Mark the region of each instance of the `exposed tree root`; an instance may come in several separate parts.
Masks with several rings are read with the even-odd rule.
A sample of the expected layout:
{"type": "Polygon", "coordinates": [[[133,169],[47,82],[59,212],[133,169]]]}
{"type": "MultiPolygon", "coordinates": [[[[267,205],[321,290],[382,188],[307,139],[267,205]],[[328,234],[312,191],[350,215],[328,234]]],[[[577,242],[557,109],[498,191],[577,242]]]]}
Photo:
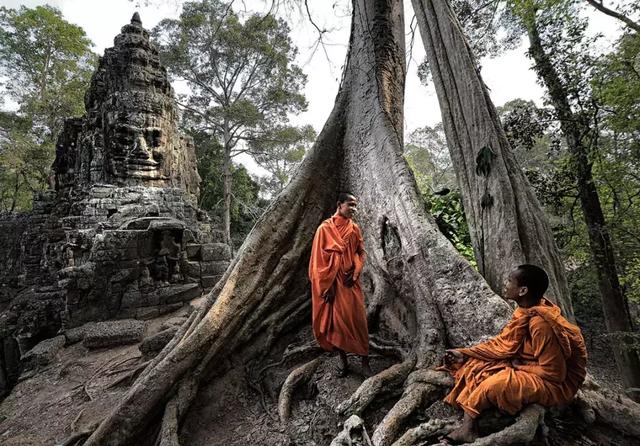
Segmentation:
{"type": "Polygon", "coordinates": [[[411,446],[419,444],[422,444],[423,440],[442,435],[452,430],[452,429],[457,422],[457,420],[448,420],[432,419],[425,423],[423,423],[416,427],[408,430],[397,441],[393,443],[393,446],[411,446]]]}
{"type": "Polygon", "coordinates": [[[364,425],[364,421],[356,415],[353,415],[345,421],[343,430],[337,435],[331,443],[330,446],[373,446],[373,445],[364,425]]]}
{"type": "Polygon", "coordinates": [[[515,423],[493,434],[479,438],[469,446],[506,446],[521,443],[527,443],[533,440],[537,430],[544,420],[545,409],[537,404],[533,404],[523,409],[517,418],[515,423]]]}
{"type": "Polygon", "coordinates": [[[625,396],[600,387],[589,375],[582,388],[576,396],[576,403],[583,417],[588,423],[592,423],[598,419],[604,423],[626,434],[640,439],[640,405],[625,396]]]}
{"type": "Polygon", "coordinates": [[[95,424],[85,430],[73,434],[62,443],[58,446],[73,446],[80,445],[94,432],[97,427],[97,424],[95,424]]]}
{"type": "Polygon", "coordinates": [[[337,409],[337,412],[342,415],[349,413],[358,415],[362,413],[367,406],[381,393],[402,385],[415,365],[416,359],[411,358],[401,363],[396,364],[365,380],[349,399],[340,404],[337,409]]]}
{"type": "Polygon", "coordinates": [[[271,362],[260,369],[257,374],[258,377],[262,377],[267,370],[282,365],[287,361],[306,356],[307,355],[320,353],[324,351],[318,346],[316,341],[314,340],[302,345],[289,345],[285,350],[280,360],[276,362],[271,362]]]}
{"type": "Polygon", "coordinates": [[[317,358],[295,369],[289,374],[282,387],[279,395],[278,404],[278,412],[281,420],[284,424],[288,420],[291,410],[291,405],[293,394],[297,387],[301,385],[306,384],[313,375],[321,362],[321,358],[317,358]]]}
{"type": "Polygon", "coordinates": [[[110,375],[113,374],[126,372],[125,374],[117,379],[112,383],[107,386],[107,390],[114,387],[126,382],[131,383],[147,366],[149,361],[147,361],[142,363],[135,367],[127,369],[121,369],[108,374],[110,375]]]}
{"type": "Polygon", "coordinates": [[[166,406],[164,412],[160,431],[156,443],[159,446],[179,446],[178,428],[179,424],[178,417],[177,401],[173,398],[166,406]]]}
{"type": "Polygon", "coordinates": [[[453,383],[450,377],[447,373],[430,370],[421,369],[411,373],[407,380],[405,390],[402,396],[399,400],[386,415],[377,427],[372,437],[373,442],[375,446],[386,446],[391,444],[397,437],[400,430],[408,418],[416,411],[425,405],[430,404],[440,397],[453,383]]]}
{"type": "Polygon", "coordinates": [[[409,352],[404,349],[398,344],[391,343],[375,336],[376,335],[371,335],[369,341],[369,345],[371,349],[383,355],[396,357],[400,360],[405,360],[409,356],[409,352]]]}

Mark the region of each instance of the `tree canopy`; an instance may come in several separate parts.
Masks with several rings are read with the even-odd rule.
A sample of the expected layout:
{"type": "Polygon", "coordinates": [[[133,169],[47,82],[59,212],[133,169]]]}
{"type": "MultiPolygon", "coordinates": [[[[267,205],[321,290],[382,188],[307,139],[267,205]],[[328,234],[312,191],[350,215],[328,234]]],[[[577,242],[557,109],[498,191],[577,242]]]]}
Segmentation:
{"type": "Polygon", "coordinates": [[[0,85],[4,95],[15,105],[7,104],[12,111],[3,112],[0,146],[0,193],[2,197],[1,205],[3,210],[29,209],[33,194],[47,187],[51,164],[54,156],[56,139],[66,118],[83,115],[84,111],[84,94],[94,67],[95,55],[91,50],[92,44],[83,29],[64,20],[60,11],[50,6],[39,6],[32,9],[23,6],[18,9],[0,8],[0,85]]]}

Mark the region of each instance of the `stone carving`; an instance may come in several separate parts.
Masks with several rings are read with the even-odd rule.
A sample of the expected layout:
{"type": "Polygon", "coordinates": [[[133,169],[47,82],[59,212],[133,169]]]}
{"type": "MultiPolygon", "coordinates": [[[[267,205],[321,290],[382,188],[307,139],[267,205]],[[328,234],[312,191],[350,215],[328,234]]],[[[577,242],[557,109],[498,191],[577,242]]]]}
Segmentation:
{"type": "Polygon", "coordinates": [[[114,39],[115,46],[106,50],[91,81],[91,86],[84,97],[87,114],[84,118],[68,120],[57,146],[57,157],[54,165],[56,189],[60,191],[85,187],[92,184],[137,185],[161,187],[179,187],[197,196],[200,179],[197,172],[194,147],[191,140],[180,135],[176,130],[177,112],[165,67],[161,67],[157,48],[149,40],[149,33],[143,28],[137,12],[129,24],[123,27],[120,34],[114,39]]]}
{"type": "Polygon", "coordinates": [[[54,189],[39,196],[29,214],[0,216],[0,397],[17,378],[20,372],[19,357],[43,340],[91,321],[131,318],[146,319],[175,309],[212,288],[230,263],[230,248],[223,243],[220,231],[213,230],[208,215],[197,206],[199,180],[193,142],[178,132],[178,114],[173,101],[173,92],[154,47],[137,14],[115,39],[115,46],[106,50],[85,96],[87,116],[67,120],[58,141],[54,166],[54,189]]]}

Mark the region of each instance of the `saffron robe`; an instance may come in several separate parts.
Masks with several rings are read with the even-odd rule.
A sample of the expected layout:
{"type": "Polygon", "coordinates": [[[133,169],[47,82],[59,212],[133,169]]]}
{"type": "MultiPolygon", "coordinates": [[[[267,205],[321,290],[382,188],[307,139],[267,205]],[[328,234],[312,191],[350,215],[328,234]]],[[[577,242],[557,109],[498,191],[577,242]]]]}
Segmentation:
{"type": "Polygon", "coordinates": [[[314,335],[319,345],[327,351],[337,349],[364,356],[368,355],[368,331],[364,298],[360,282],[360,276],[365,260],[365,252],[361,230],[351,219],[343,217],[336,213],[319,226],[314,237],[308,272],[312,291],[312,326],[314,335]],[[332,286],[336,295],[331,303],[327,303],[323,297],[332,286]],[[353,270],[354,281],[351,287],[346,286],[345,279],[349,270],[353,270]]]}
{"type": "Polygon", "coordinates": [[[486,408],[495,407],[510,414],[516,414],[524,405],[536,403],[545,406],[563,405],[571,400],[584,380],[586,373],[587,353],[583,337],[578,327],[568,322],[560,313],[560,308],[543,298],[538,306],[527,308],[516,308],[512,318],[497,337],[472,347],[455,349],[469,357],[463,364],[454,366],[452,373],[455,379],[455,386],[445,399],[447,403],[460,408],[475,418],[486,408]],[[518,359],[522,364],[512,365],[512,359],[518,359]]]}

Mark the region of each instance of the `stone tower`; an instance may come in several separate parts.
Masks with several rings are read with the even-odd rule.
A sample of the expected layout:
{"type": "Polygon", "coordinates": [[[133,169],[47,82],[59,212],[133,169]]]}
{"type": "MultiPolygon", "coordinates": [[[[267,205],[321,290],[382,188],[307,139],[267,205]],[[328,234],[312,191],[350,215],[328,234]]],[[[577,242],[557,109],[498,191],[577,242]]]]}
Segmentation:
{"type": "Polygon", "coordinates": [[[128,318],[146,319],[174,310],[211,289],[226,269],[230,260],[230,248],[222,242],[221,232],[212,230],[208,215],[197,206],[199,179],[193,141],[179,133],[177,111],[165,68],[161,66],[157,50],[136,13],[102,57],[85,96],[86,116],[67,120],[57,143],[54,170],[55,188],[36,199],[33,211],[26,214],[0,215],[0,396],[16,380],[20,370],[20,357],[37,343],[67,329],[93,321],[128,318]]]}
{"type": "Polygon", "coordinates": [[[56,160],[53,167],[55,172],[55,188],[63,193],[73,189],[81,189],[94,184],[109,184],[121,186],[175,187],[197,196],[200,179],[197,172],[194,147],[191,140],[180,135],[177,129],[178,117],[172,88],[168,80],[166,69],[161,66],[157,48],[150,42],[148,31],[143,28],[137,12],[129,24],[124,26],[114,41],[115,46],[106,50],[91,80],[91,85],[85,96],[86,116],[80,120],[69,120],[57,145],[56,160]]]}

